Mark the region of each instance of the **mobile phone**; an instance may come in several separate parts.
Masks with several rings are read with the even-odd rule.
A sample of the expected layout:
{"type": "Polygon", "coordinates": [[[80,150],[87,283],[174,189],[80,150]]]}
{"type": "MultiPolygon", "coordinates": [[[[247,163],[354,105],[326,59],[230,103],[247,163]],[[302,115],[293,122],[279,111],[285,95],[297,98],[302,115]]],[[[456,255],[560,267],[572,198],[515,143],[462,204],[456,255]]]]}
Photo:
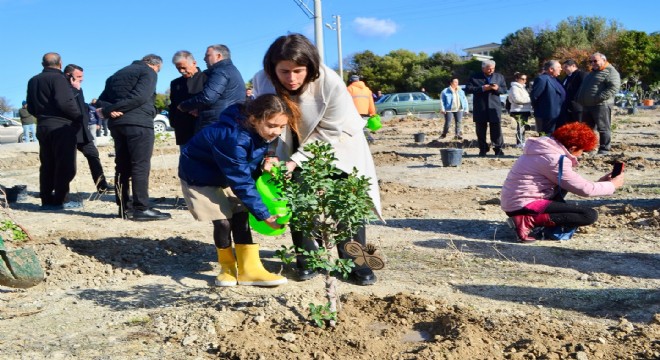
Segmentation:
{"type": "Polygon", "coordinates": [[[623,162],[618,162],[618,161],[614,163],[613,169],[611,175],[612,178],[616,177],[622,173],[624,169],[625,165],[623,162]]]}

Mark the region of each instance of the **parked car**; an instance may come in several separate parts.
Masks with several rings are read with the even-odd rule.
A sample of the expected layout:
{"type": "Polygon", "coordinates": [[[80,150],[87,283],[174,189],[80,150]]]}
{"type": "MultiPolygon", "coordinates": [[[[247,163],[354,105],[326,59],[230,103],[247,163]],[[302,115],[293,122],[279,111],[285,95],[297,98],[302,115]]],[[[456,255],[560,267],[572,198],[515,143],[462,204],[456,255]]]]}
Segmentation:
{"type": "Polygon", "coordinates": [[[375,103],[377,113],[383,116],[393,116],[398,114],[417,113],[433,113],[440,112],[441,106],[441,100],[432,98],[422,92],[407,92],[403,93],[394,93],[385,95],[375,103]]]}
{"type": "Polygon", "coordinates": [[[156,115],[154,119],[154,132],[157,133],[164,133],[164,132],[172,130],[169,120],[167,111],[164,111],[159,114],[156,115]]]}
{"type": "Polygon", "coordinates": [[[0,144],[17,143],[22,143],[24,139],[23,138],[23,129],[20,122],[15,120],[0,116],[0,144]]]}

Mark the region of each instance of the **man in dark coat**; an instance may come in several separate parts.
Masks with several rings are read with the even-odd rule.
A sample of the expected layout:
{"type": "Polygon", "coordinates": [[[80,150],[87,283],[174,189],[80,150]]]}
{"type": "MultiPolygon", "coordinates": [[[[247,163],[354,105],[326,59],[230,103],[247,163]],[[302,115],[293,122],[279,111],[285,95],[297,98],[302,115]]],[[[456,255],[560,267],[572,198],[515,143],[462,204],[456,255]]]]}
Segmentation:
{"type": "Polygon", "coordinates": [[[97,100],[97,113],[110,119],[109,126],[115,145],[115,166],[116,201],[119,206],[119,217],[139,221],[171,219],[171,215],[151,208],[148,191],[150,169],[155,137],[153,124],[156,111],[154,104],[157,79],[157,75],[162,65],[162,57],[150,54],[118,71],[107,79],[104,90],[97,100]],[[132,199],[129,195],[132,186],[132,199]]]}
{"type": "Polygon", "coordinates": [[[219,120],[220,113],[229,106],[238,103],[244,103],[246,91],[244,81],[239,71],[233,64],[231,59],[230,50],[224,45],[211,45],[207,49],[204,59],[207,65],[206,75],[207,79],[202,91],[195,96],[179,104],[177,107],[181,112],[197,112],[198,116],[198,125],[196,131],[219,120]]]}
{"type": "Polygon", "coordinates": [[[76,134],[81,126],[82,114],[74,98],[74,94],[70,83],[61,71],[62,66],[60,54],[55,53],[47,53],[42,58],[43,71],[29,80],[27,88],[27,98],[28,111],[37,117],[37,137],[39,141],[40,175],[40,196],[43,210],[56,210],[64,208],[64,202],[69,190],[69,185],[76,173],[76,134]]]}
{"type": "Polygon", "coordinates": [[[177,108],[180,103],[196,95],[202,91],[206,80],[206,74],[199,69],[193,56],[189,51],[182,50],[175,53],[173,57],[172,62],[182,76],[171,81],[170,88],[170,97],[169,116],[171,125],[174,129],[176,142],[177,145],[185,145],[195,132],[196,123],[197,117],[189,113],[181,111],[177,108]]]}
{"type": "Polygon", "coordinates": [[[89,128],[90,118],[89,108],[85,100],[81,84],[84,80],[84,75],[83,68],[74,64],[69,64],[64,69],[65,76],[71,80],[74,95],[79,108],[82,114],[82,125],[77,134],[77,149],[84,155],[87,160],[94,183],[99,193],[105,193],[114,192],[114,186],[108,184],[102,166],[98,150],[94,143],[94,137],[89,128]]]}
{"type": "Polygon", "coordinates": [[[563,80],[562,84],[566,92],[566,107],[567,109],[566,122],[582,122],[582,113],[583,109],[581,104],[576,101],[578,91],[587,73],[579,69],[575,60],[569,59],[564,62],[562,67],[567,76],[563,80]]]}
{"type": "Polygon", "coordinates": [[[561,72],[561,67],[558,61],[554,60],[549,60],[543,64],[543,73],[535,79],[530,96],[534,113],[537,132],[542,132],[547,135],[552,134],[557,127],[559,127],[565,123],[565,102],[566,94],[564,89],[557,79],[557,77],[561,72]]]}
{"type": "Polygon", "coordinates": [[[479,156],[486,156],[489,150],[489,146],[486,140],[486,136],[489,124],[490,126],[490,139],[496,156],[504,156],[502,149],[504,145],[501,127],[501,117],[502,107],[499,95],[507,93],[506,83],[503,75],[494,72],[496,63],[491,60],[486,60],[482,62],[482,72],[476,73],[472,75],[466,84],[464,92],[473,94],[473,118],[475,123],[479,149],[479,156]]]}

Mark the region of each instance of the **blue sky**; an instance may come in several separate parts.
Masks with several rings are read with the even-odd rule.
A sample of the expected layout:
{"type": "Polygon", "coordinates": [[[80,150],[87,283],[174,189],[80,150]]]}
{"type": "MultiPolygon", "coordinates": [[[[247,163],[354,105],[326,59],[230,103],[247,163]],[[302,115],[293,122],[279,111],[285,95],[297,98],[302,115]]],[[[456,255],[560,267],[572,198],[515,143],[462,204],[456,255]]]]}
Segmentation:
{"type": "MultiPolygon", "coordinates": [[[[288,32],[300,32],[314,40],[313,20],[308,18],[294,0],[248,0],[238,1],[204,0],[175,1],[169,0],[112,0],[108,1],[80,0],[0,0],[0,15],[2,30],[0,61],[0,95],[6,98],[12,106],[18,107],[25,96],[26,82],[43,69],[40,64],[43,53],[54,51],[60,53],[64,64],[74,63],[85,68],[84,92],[88,101],[100,94],[106,78],[117,70],[148,53],[155,53],[163,57],[165,65],[159,75],[157,92],[166,92],[170,81],[179,76],[171,63],[171,58],[175,51],[185,49],[194,53],[201,68],[205,69],[203,55],[208,45],[220,43],[228,46],[232,52],[232,59],[247,82],[260,68],[264,52],[275,38],[288,32]]],[[[599,16],[619,21],[625,28],[649,32],[659,31],[660,0],[634,1],[555,2],[531,0],[412,0],[402,1],[380,0],[322,0],[323,23],[333,23],[333,15],[341,15],[343,58],[369,49],[380,56],[397,49],[406,49],[416,52],[452,51],[462,55],[463,48],[494,42],[499,43],[506,35],[526,26],[534,28],[554,28],[558,22],[570,16],[599,16]]],[[[324,27],[325,61],[331,67],[337,68],[337,33],[324,27]]],[[[314,9],[314,0],[302,0],[310,9],[314,9]]]]}

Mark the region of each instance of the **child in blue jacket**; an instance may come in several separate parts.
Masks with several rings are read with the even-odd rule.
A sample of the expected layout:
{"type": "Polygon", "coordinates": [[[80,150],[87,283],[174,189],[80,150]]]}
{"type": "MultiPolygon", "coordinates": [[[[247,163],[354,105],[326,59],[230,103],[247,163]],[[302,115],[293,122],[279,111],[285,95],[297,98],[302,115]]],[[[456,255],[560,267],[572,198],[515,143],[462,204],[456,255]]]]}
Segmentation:
{"type": "Polygon", "coordinates": [[[276,141],[287,123],[294,126],[298,112],[294,104],[290,104],[275,95],[264,95],[245,104],[232,105],[221,114],[219,121],[202,129],[182,148],[179,165],[179,175],[185,200],[192,215],[199,221],[212,221],[214,228],[213,235],[221,270],[215,281],[218,286],[250,285],[261,286],[274,286],[286,283],[288,279],[265,270],[259,256],[259,245],[253,243],[248,223],[248,211],[261,221],[276,229],[283,226],[275,222],[278,216],[270,214],[255,187],[255,179],[261,174],[261,165],[271,142],[276,141]],[[232,249],[232,237],[235,244],[235,257],[232,249]]]}

